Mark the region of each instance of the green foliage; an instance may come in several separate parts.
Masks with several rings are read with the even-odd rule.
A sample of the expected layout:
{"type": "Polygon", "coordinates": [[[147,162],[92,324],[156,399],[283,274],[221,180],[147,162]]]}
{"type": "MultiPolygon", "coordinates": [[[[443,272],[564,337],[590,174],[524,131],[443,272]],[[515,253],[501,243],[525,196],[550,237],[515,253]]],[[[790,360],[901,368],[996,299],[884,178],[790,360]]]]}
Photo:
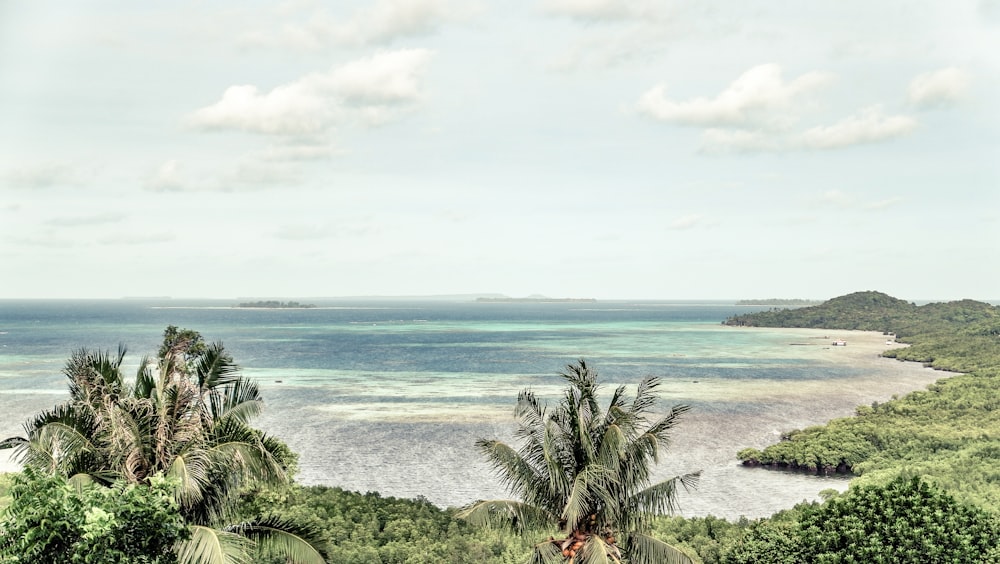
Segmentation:
{"type": "Polygon", "coordinates": [[[651,531],[652,535],[682,550],[690,556],[695,563],[718,563],[723,551],[737,541],[750,524],[745,518],[735,523],[713,516],[700,518],[664,517],[653,521],[651,531]]]}
{"type": "Polygon", "coordinates": [[[519,500],[486,500],[470,505],[459,515],[477,524],[508,525],[518,529],[530,525],[557,527],[561,537],[538,544],[532,562],[547,562],[564,559],[583,564],[591,562],[621,562],[624,557],[630,562],[691,562],[683,552],[647,534],[654,517],[674,510],[677,488],[690,486],[697,478],[696,474],[681,476],[657,483],[651,481],[652,469],[669,443],[670,432],[688,406],[674,406],[666,415],[651,420],[659,379],[651,377],[641,381],[633,399],[628,399],[625,385],[615,389],[605,409],[598,402],[598,373],[581,360],[559,375],[569,384],[560,402],[550,411],[529,389],[519,393],[516,411],[520,424],[516,435],[522,443],[517,449],[495,440],[479,440],[476,444],[494,467],[502,482],[519,500]]]}
{"type": "Polygon", "coordinates": [[[994,563],[1000,556],[1000,522],[995,515],[959,502],[936,487],[916,478],[897,477],[886,485],[853,487],[848,493],[821,504],[805,504],[788,513],[792,519],[773,519],[754,523],[739,540],[724,552],[721,562],[728,564],[748,564],[754,562],[883,563],[897,564],[935,562],[994,563]]]}
{"type": "Polygon", "coordinates": [[[773,309],[769,311],[735,316],[724,322],[728,325],[767,327],[809,327],[839,329],[888,331],[900,325],[899,321],[914,316],[917,309],[915,305],[878,292],[859,292],[829,300],[817,306],[792,309],[773,309]]]}
{"type": "MultiPolygon", "coordinates": [[[[475,528],[456,518],[453,511],[440,509],[425,500],[413,500],[384,497],[377,493],[362,494],[323,486],[292,486],[284,489],[269,488],[244,496],[241,509],[248,514],[273,512],[319,528],[334,544],[329,551],[329,562],[378,562],[384,564],[421,564],[429,562],[464,564],[522,564],[532,550],[531,536],[541,534],[537,530],[521,536],[500,530],[475,528]]],[[[263,564],[283,564],[285,560],[275,555],[257,560],[263,564]]]]}
{"type": "Polygon", "coordinates": [[[797,524],[775,520],[760,520],[751,524],[742,538],[722,551],[714,561],[726,564],[756,564],[760,563],[789,564],[798,564],[809,561],[804,557],[798,536],[797,524]]]}
{"type": "Polygon", "coordinates": [[[26,425],[27,437],[7,439],[0,448],[14,447],[21,462],[28,468],[77,481],[91,481],[104,484],[117,480],[148,485],[155,475],[165,475],[174,480],[173,493],[181,513],[194,534],[178,547],[179,554],[191,562],[220,562],[226,558],[249,559],[249,549],[257,544],[278,550],[295,562],[323,562],[324,541],[304,529],[280,531],[283,521],[261,517],[234,524],[234,507],[241,490],[261,484],[286,484],[296,458],[284,444],[251,427],[249,422],[260,413],[264,405],[255,382],[245,379],[221,343],[206,344],[199,332],[168,326],[156,360],[142,359],[135,380],[126,379],[121,370],[125,349],[121,346],[116,354],[83,350],[74,352],[63,371],[69,380],[70,400],[36,417],[26,425]]]}
{"type": "Polygon", "coordinates": [[[189,534],[172,496],[172,485],[157,476],[146,487],[119,481],[108,488],[94,484],[77,489],[60,476],[46,476],[29,469],[15,476],[11,490],[12,502],[0,520],[0,564],[65,564],[70,563],[93,564],[171,564],[177,561],[173,549],[176,542],[186,539],[189,534]]]}
{"type": "Polygon", "coordinates": [[[13,480],[16,474],[10,473],[0,473],[0,512],[12,502],[12,498],[10,492],[13,485],[13,480]]]}
{"type": "Polygon", "coordinates": [[[1000,471],[996,466],[1000,428],[1000,308],[972,300],[916,306],[875,292],[863,292],[832,300],[814,308],[765,312],[732,318],[726,323],[765,326],[792,326],[893,331],[912,346],[886,351],[885,356],[924,363],[935,368],[966,372],[937,382],[924,391],[918,391],[890,401],[857,408],[855,417],[832,420],[828,424],[787,433],[784,440],[761,451],[749,448],[739,452],[738,457],[746,463],[824,472],[849,470],[861,475],[860,484],[884,484],[904,470],[913,475],[927,476],[958,497],[995,511],[1000,510],[1000,471]]]}
{"type": "Polygon", "coordinates": [[[162,359],[178,355],[182,357],[187,361],[193,359],[206,352],[207,346],[201,334],[197,331],[186,329],[180,329],[173,325],[169,325],[164,332],[163,341],[158,351],[157,356],[162,359]]]}

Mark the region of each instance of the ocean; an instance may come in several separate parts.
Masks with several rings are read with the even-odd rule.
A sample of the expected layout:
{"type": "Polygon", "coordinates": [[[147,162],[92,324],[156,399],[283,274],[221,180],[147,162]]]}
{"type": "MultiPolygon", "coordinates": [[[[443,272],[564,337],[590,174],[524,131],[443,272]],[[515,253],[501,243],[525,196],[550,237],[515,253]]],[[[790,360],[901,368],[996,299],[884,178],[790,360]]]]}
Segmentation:
{"type": "Polygon", "coordinates": [[[750,330],[721,326],[726,316],[761,309],[718,302],[615,301],[584,302],[477,302],[469,300],[308,300],[319,307],[304,309],[234,309],[236,300],[142,300],[62,301],[0,300],[0,437],[22,434],[22,422],[66,398],[66,382],[60,371],[73,349],[116,349],[121,342],[130,350],[126,360],[132,373],[144,354],[154,354],[167,324],[197,330],[209,341],[222,341],[246,374],[259,382],[267,407],[255,425],[287,442],[301,456],[298,481],[399,497],[423,497],[440,506],[460,506],[475,500],[508,496],[472,446],[478,437],[514,441],[513,407],[518,392],[525,387],[554,402],[563,387],[556,373],[580,358],[599,371],[608,393],[621,383],[633,385],[648,374],[662,377],[660,408],[681,403],[691,406],[657,472],[657,478],[701,470],[699,488],[681,495],[682,516],[761,517],[818,495],[823,488],[846,489],[847,479],[743,468],[734,456],[741,447],[762,447],[777,440],[782,432],[851,414],[855,406],[924,386],[936,378],[921,366],[879,358],[864,363],[839,362],[820,352],[826,342],[794,330],[750,330]]]}

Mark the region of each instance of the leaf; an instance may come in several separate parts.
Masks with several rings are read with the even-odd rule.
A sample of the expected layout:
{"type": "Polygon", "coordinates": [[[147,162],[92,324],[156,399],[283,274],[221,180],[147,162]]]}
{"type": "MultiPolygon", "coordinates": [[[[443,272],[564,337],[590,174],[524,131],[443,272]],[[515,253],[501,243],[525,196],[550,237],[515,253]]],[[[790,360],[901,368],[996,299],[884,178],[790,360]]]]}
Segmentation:
{"type": "Polygon", "coordinates": [[[630,534],[628,538],[628,548],[627,552],[628,560],[631,564],[693,564],[692,559],[679,549],[659,540],[644,534],[630,534]]]}
{"type": "Polygon", "coordinates": [[[189,525],[191,538],[178,544],[176,548],[178,559],[178,564],[252,564],[250,553],[253,543],[246,538],[234,533],[199,525],[189,525]]]}
{"type": "Polygon", "coordinates": [[[267,552],[279,555],[289,561],[299,564],[325,564],[328,553],[328,544],[321,529],[278,516],[269,515],[226,528],[230,531],[255,541],[258,547],[267,552]]]}
{"type": "Polygon", "coordinates": [[[464,520],[476,526],[495,527],[505,527],[520,531],[533,527],[542,527],[554,524],[556,520],[553,515],[536,506],[512,500],[482,500],[466,506],[457,513],[456,517],[464,520]]]}

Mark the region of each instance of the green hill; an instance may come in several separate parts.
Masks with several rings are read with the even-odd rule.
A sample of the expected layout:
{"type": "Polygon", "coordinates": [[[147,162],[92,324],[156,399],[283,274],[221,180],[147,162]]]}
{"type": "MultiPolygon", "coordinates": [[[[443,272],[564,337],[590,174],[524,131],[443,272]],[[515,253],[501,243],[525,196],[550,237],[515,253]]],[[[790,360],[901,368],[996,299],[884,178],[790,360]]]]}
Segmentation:
{"type": "Polygon", "coordinates": [[[1000,458],[1000,307],[972,300],[928,304],[920,306],[877,292],[860,292],[836,298],[814,307],[769,311],[736,316],[725,321],[728,325],[766,327],[800,327],[872,330],[896,333],[897,339],[912,346],[885,351],[884,356],[920,362],[933,368],[965,373],[939,381],[928,388],[885,403],[859,407],[854,417],[834,420],[825,425],[785,433],[784,440],[761,451],[747,448],[738,455],[746,464],[827,472],[837,470],[861,474],[860,483],[883,482],[902,472],[934,480],[955,495],[995,510],[1000,508],[1000,471],[996,463],[1000,458]]]}

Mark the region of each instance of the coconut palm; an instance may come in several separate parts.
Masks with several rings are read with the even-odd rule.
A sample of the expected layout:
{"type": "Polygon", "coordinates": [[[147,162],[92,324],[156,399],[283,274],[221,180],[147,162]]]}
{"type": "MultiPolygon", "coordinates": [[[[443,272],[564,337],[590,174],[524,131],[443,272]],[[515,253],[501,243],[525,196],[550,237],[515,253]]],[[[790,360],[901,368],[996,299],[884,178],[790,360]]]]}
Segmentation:
{"type": "Polygon", "coordinates": [[[198,332],[169,326],[156,359],[142,358],[134,383],[126,380],[121,369],[126,350],[121,346],[116,354],[80,350],[73,353],[64,370],[69,380],[70,400],[39,415],[25,425],[28,438],[14,438],[0,443],[0,447],[14,447],[23,465],[68,477],[71,481],[108,484],[118,477],[139,484],[158,474],[176,481],[175,499],[193,535],[177,550],[181,563],[250,562],[250,550],[255,544],[285,554],[292,562],[324,562],[325,547],[317,531],[271,516],[233,524],[235,503],[240,489],[253,483],[274,484],[287,483],[288,477],[281,455],[283,444],[248,425],[262,411],[263,403],[256,384],[243,376],[221,343],[206,345],[198,332]]]}
{"type": "Polygon", "coordinates": [[[469,505],[459,515],[475,523],[491,525],[506,524],[522,530],[533,525],[557,526],[561,535],[537,544],[531,562],[557,562],[565,560],[578,564],[615,562],[646,563],[690,563],[690,559],[679,550],[646,534],[652,518],[675,510],[677,488],[693,486],[697,479],[697,472],[652,484],[652,468],[668,445],[670,432],[688,406],[679,405],[652,422],[649,417],[656,402],[654,392],[661,382],[653,376],[641,381],[634,398],[628,399],[625,385],[616,388],[606,408],[599,406],[597,372],[581,360],[559,375],[570,384],[556,407],[549,409],[529,389],[519,393],[516,410],[520,447],[516,449],[496,440],[480,440],[475,444],[492,465],[504,486],[520,500],[486,500],[469,505]]]}

